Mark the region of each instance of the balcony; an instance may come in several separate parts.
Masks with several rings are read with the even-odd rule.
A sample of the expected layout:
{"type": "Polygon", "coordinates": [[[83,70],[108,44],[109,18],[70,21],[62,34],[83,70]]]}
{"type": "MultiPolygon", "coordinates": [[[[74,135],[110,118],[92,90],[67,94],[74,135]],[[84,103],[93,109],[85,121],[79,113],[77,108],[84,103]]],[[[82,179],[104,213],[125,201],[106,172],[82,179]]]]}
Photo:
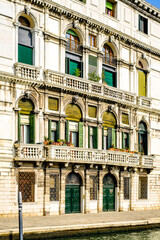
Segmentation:
{"type": "Polygon", "coordinates": [[[64,88],[69,90],[75,92],[75,89],[78,92],[83,93],[87,95],[95,95],[99,97],[103,97],[111,100],[117,102],[123,103],[136,104],[136,98],[135,94],[131,93],[103,84],[96,82],[90,81],[86,79],[81,78],[66,74],[64,74],[56,72],[49,70],[45,70],[46,84],[48,83],[53,85],[56,87],[64,88]]]}
{"type": "Polygon", "coordinates": [[[145,168],[152,169],[153,167],[153,157],[147,156],[142,156],[138,154],[124,153],[126,152],[110,151],[98,150],[79,148],[74,148],[62,146],[47,145],[49,146],[45,146],[46,150],[46,161],[51,162],[61,162],[68,163],[87,164],[91,164],[108,165],[139,168],[145,168]]]}
{"type": "Polygon", "coordinates": [[[151,107],[151,103],[152,103],[150,98],[149,98],[142,96],[138,96],[137,99],[137,103],[139,106],[146,107],[150,108],[151,107]]]}
{"type": "Polygon", "coordinates": [[[21,78],[32,80],[40,80],[40,67],[37,67],[30,65],[22,63],[16,63],[14,64],[15,70],[15,75],[21,78]]]}
{"type": "Polygon", "coordinates": [[[16,143],[15,145],[14,143],[15,151],[15,155],[14,160],[17,161],[42,161],[43,159],[43,145],[39,144],[28,144],[16,143]]]}

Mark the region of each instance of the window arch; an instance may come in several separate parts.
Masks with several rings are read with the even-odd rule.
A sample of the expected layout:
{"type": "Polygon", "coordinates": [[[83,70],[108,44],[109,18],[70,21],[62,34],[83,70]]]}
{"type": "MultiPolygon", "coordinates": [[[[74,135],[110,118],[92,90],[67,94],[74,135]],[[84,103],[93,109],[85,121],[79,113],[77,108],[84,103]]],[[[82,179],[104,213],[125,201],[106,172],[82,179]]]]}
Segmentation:
{"type": "Polygon", "coordinates": [[[138,94],[141,96],[147,96],[147,68],[146,70],[147,63],[146,65],[145,60],[141,60],[141,58],[138,63],[138,94]]]}
{"type": "Polygon", "coordinates": [[[139,124],[139,129],[138,138],[139,152],[146,155],[148,154],[148,139],[147,128],[146,123],[141,121],[139,124]]]}
{"type": "Polygon", "coordinates": [[[73,75],[79,77],[83,77],[83,68],[82,55],[82,51],[80,43],[80,40],[77,34],[74,30],[70,29],[66,32],[67,43],[66,47],[65,72],[68,74],[73,75]]]}
{"type": "Polygon", "coordinates": [[[102,51],[103,51],[103,76],[104,74],[103,79],[104,83],[105,83],[110,86],[117,87],[116,70],[116,58],[112,49],[108,44],[104,44],[102,51]]]}
{"type": "Polygon", "coordinates": [[[27,64],[33,65],[33,39],[31,29],[33,27],[33,23],[28,20],[25,16],[20,16],[18,20],[20,24],[20,27],[18,29],[18,62],[24,63],[27,64]]]}
{"type": "Polygon", "coordinates": [[[27,143],[25,144],[31,143],[35,143],[35,121],[34,106],[33,102],[29,99],[23,98],[19,101],[18,105],[18,109],[19,107],[21,109],[18,114],[18,140],[22,143],[27,143]]]}
{"type": "Polygon", "coordinates": [[[66,129],[65,131],[66,141],[69,142],[73,143],[75,147],[83,147],[83,128],[82,115],[81,110],[78,105],[74,104],[68,104],[66,107],[65,111],[66,117],[66,129]]]}
{"type": "Polygon", "coordinates": [[[115,117],[113,113],[107,111],[106,113],[105,111],[102,117],[103,124],[102,135],[102,146],[104,150],[108,149],[112,147],[116,147],[117,144],[116,143],[117,133],[116,135],[117,122],[115,117]]]}

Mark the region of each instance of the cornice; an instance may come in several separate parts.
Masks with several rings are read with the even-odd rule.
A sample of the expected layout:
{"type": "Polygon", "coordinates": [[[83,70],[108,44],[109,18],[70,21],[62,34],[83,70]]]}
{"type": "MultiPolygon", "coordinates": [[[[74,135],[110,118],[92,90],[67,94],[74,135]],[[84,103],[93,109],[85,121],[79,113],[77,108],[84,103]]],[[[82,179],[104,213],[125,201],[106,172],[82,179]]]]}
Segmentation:
{"type": "MultiPolygon", "coordinates": [[[[116,39],[126,44],[140,49],[141,51],[144,50],[160,57],[160,53],[159,49],[157,49],[138,40],[113,28],[100,22],[96,20],[79,13],[57,3],[53,2],[50,0],[29,0],[26,2],[30,2],[31,4],[35,4],[42,8],[47,8],[51,14],[52,13],[56,14],[59,16],[65,16],[69,19],[77,20],[81,23],[88,25],[88,27],[93,28],[95,28],[98,32],[102,32],[108,35],[112,35],[116,39]]],[[[157,22],[160,22],[160,10],[158,13],[158,9],[149,4],[142,0],[122,0],[120,1],[124,2],[137,10],[138,9],[139,11],[143,9],[143,10],[146,14],[150,14],[148,17],[152,16],[151,13],[152,13],[157,10],[156,15],[154,13],[154,17],[157,22]],[[145,12],[143,8],[147,9],[145,10],[145,12]],[[152,9],[152,11],[150,10],[148,9],[152,9]]]]}
{"type": "Polygon", "coordinates": [[[160,24],[160,10],[154,6],[150,4],[144,0],[119,0],[121,1],[135,9],[137,11],[138,11],[144,15],[150,18],[151,18],[157,22],[159,22],[160,24]]]}

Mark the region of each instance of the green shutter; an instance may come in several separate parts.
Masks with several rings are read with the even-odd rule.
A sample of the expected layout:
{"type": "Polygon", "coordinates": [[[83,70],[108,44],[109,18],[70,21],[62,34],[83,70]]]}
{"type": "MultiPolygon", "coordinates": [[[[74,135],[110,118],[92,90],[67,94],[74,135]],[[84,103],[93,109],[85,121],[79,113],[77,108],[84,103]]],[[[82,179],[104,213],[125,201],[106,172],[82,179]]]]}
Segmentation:
{"type": "Polygon", "coordinates": [[[67,29],[67,33],[72,35],[78,37],[77,35],[73,30],[69,29],[68,31],[67,29]]]}
{"type": "Polygon", "coordinates": [[[21,134],[20,125],[20,112],[18,112],[18,140],[20,141],[21,134]]]}
{"type": "Polygon", "coordinates": [[[113,4],[107,1],[106,2],[106,7],[109,9],[113,10],[113,4]]]}
{"type": "Polygon", "coordinates": [[[60,121],[57,121],[56,124],[56,128],[57,126],[56,131],[56,142],[59,138],[60,140],[60,121]]]}
{"type": "MultiPolygon", "coordinates": [[[[112,128],[108,128],[108,140],[107,138],[108,142],[108,149],[111,148],[112,144],[112,128]]],[[[114,147],[115,147],[115,146],[114,145],[114,147]]]]}
{"type": "Polygon", "coordinates": [[[83,122],[79,122],[79,147],[83,148],[83,122]]]}
{"type": "Polygon", "coordinates": [[[90,148],[90,126],[88,126],[88,148],[90,148]]]}
{"type": "Polygon", "coordinates": [[[124,140],[124,132],[122,132],[122,148],[123,150],[125,145],[124,140]]]}
{"type": "Polygon", "coordinates": [[[80,77],[83,78],[83,62],[79,63],[81,64],[80,69],[81,73],[80,77]]]}
{"type": "Polygon", "coordinates": [[[72,75],[76,76],[74,75],[76,75],[75,72],[76,69],[79,69],[79,65],[78,62],[76,62],[72,60],[70,60],[69,70],[69,74],[72,75]]]}
{"type": "Polygon", "coordinates": [[[69,74],[69,70],[70,60],[69,58],[65,57],[65,73],[69,74]]]}
{"type": "Polygon", "coordinates": [[[130,134],[128,132],[127,136],[128,134],[127,141],[127,147],[130,148],[130,134]]]}
{"type": "Polygon", "coordinates": [[[112,128],[112,145],[113,143],[115,148],[116,146],[116,129],[112,128]]]}
{"type": "Polygon", "coordinates": [[[138,71],[139,86],[139,95],[142,96],[146,96],[146,76],[144,72],[142,71],[138,71]]]}
{"type": "Polygon", "coordinates": [[[117,87],[117,72],[115,72],[114,75],[114,87],[118,88],[117,87]]]}
{"type": "Polygon", "coordinates": [[[96,149],[98,148],[98,129],[99,128],[95,127],[93,129],[93,148],[96,149]]]}
{"type": "Polygon", "coordinates": [[[30,47],[25,46],[18,44],[18,62],[19,62],[32,65],[33,63],[32,59],[33,57],[32,58],[33,53],[33,49],[30,47]]]}
{"type": "Polygon", "coordinates": [[[97,57],[90,55],[89,56],[89,65],[96,67],[97,67],[97,57]]]}
{"type": "Polygon", "coordinates": [[[34,144],[35,142],[35,116],[36,115],[32,114],[30,116],[30,143],[34,144]]]}
{"type": "Polygon", "coordinates": [[[48,123],[48,139],[51,140],[51,120],[49,118],[48,123]]]}
{"type": "Polygon", "coordinates": [[[69,120],[66,121],[66,126],[64,127],[66,127],[65,131],[66,141],[69,142],[69,120]]]}
{"type": "Polygon", "coordinates": [[[104,126],[102,129],[102,149],[104,149],[104,126]]]}
{"type": "Polygon", "coordinates": [[[107,71],[105,71],[105,81],[107,84],[108,85],[114,87],[114,73],[107,71]]]}

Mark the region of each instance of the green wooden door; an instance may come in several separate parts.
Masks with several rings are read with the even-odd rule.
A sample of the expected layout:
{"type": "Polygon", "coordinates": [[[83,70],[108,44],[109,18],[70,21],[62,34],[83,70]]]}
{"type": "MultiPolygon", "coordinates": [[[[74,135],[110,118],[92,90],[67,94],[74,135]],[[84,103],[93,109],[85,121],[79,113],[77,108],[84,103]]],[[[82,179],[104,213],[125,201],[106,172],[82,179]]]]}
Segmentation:
{"type": "Polygon", "coordinates": [[[114,211],[115,209],[115,188],[110,186],[106,187],[108,186],[104,186],[103,189],[103,211],[114,211]]]}
{"type": "Polygon", "coordinates": [[[80,186],[78,185],[66,185],[65,194],[65,213],[79,213],[80,211],[80,186]]]}
{"type": "Polygon", "coordinates": [[[103,184],[103,211],[114,211],[115,209],[115,184],[112,176],[111,175],[107,175],[104,177],[103,184]]]}

